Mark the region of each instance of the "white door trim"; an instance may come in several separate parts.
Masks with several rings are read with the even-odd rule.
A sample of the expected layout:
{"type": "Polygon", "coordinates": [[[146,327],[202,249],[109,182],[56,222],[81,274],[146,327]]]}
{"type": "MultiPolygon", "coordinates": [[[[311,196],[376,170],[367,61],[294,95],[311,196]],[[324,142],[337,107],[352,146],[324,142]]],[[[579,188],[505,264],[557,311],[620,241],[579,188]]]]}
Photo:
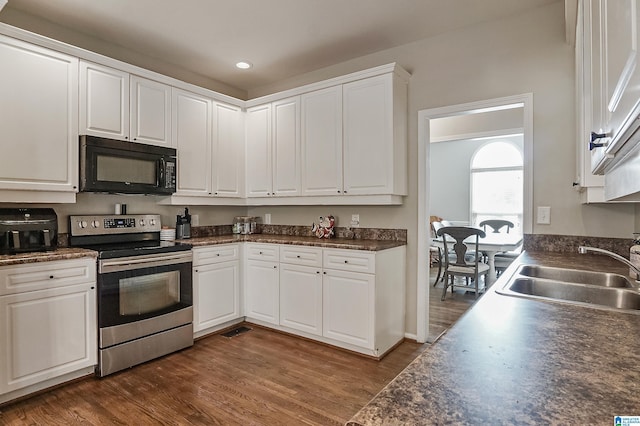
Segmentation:
{"type": "Polygon", "coordinates": [[[418,110],[418,207],[417,286],[417,341],[421,343],[426,342],[429,326],[429,293],[430,289],[429,280],[429,221],[430,207],[429,203],[430,137],[430,119],[519,107],[523,107],[524,183],[523,234],[532,233],[533,179],[533,93],[524,94],[469,103],[422,110],[418,110]]]}

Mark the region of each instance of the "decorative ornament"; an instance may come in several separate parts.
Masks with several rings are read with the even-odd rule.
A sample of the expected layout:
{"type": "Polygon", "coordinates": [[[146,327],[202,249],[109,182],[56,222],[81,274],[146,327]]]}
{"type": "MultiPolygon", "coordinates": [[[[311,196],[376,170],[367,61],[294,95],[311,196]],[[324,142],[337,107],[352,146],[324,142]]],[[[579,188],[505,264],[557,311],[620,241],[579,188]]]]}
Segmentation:
{"type": "Polygon", "coordinates": [[[314,222],[311,229],[315,236],[319,238],[331,238],[334,234],[334,230],[335,220],[334,216],[330,215],[325,217],[319,217],[319,224],[314,222]]]}

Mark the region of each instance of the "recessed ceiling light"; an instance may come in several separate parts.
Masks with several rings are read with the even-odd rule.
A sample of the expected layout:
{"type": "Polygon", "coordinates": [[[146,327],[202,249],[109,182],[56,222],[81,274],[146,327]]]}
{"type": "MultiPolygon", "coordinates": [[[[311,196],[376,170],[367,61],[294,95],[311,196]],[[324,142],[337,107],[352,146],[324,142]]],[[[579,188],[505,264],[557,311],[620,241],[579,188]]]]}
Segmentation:
{"type": "Polygon", "coordinates": [[[252,66],[252,64],[246,61],[241,61],[237,63],[236,62],[236,67],[240,69],[250,69],[252,66]]]}

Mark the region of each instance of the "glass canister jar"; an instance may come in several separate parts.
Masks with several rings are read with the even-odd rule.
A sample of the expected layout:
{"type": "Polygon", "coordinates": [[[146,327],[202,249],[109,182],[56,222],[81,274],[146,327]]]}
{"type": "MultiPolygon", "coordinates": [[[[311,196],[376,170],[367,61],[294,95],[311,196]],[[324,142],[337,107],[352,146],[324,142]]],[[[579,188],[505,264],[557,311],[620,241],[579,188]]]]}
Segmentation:
{"type": "Polygon", "coordinates": [[[234,220],[232,227],[232,232],[235,234],[241,234],[243,235],[255,233],[257,229],[256,217],[248,216],[236,216],[234,220]]]}

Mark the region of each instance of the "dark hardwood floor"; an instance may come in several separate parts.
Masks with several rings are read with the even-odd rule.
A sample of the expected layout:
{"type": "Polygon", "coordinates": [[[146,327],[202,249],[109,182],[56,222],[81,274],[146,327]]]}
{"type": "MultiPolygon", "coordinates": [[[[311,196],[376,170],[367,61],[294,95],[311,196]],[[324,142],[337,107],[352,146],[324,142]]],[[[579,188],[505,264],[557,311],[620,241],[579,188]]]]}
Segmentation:
{"type": "Polygon", "coordinates": [[[215,335],[197,341],[193,347],[101,379],[88,378],[14,404],[0,408],[0,424],[7,425],[138,425],[155,424],[178,425],[188,424],[207,425],[320,425],[343,424],[349,419],[421,352],[428,346],[405,341],[380,362],[309,341],[250,325],[252,330],[231,338],[215,335]]]}
{"type": "MultiPolygon", "coordinates": [[[[427,347],[413,342],[404,342],[382,360],[378,361],[309,341],[246,324],[252,330],[231,338],[217,334],[197,341],[193,347],[101,379],[90,377],[0,408],[0,425],[148,425],[341,425],[350,418],[427,347]]],[[[457,293],[440,302],[441,284],[430,292],[430,339],[434,339],[453,323],[475,300],[473,295],[457,293]]]]}
{"type": "Polygon", "coordinates": [[[433,287],[437,273],[437,266],[430,268],[429,314],[429,331],[427,339],[427,343],[432,343],[454,323],[476,301],[475,294],[468,293],[463,290],[458,289],[452,294],[449,288],[445,300],[441,302],[441,298],[444,284],[440,281],[437,286],[433,287]]]}

